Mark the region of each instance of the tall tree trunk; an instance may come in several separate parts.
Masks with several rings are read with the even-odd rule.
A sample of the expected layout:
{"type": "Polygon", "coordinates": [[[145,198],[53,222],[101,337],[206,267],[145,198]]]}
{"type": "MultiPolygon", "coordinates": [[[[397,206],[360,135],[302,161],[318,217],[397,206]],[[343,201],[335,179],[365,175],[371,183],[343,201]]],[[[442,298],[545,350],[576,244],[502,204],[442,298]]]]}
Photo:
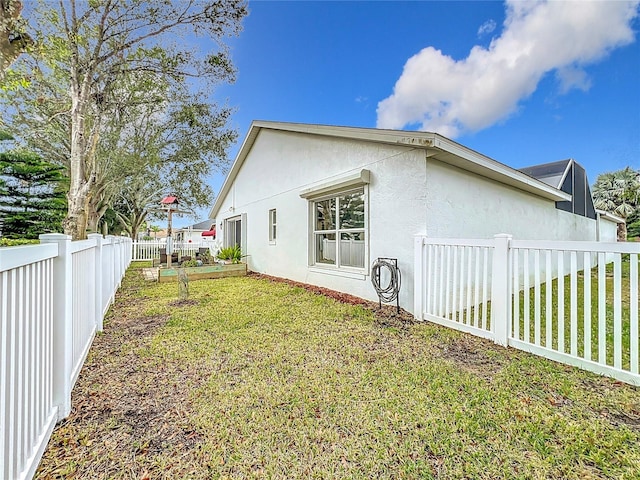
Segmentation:
{"type": "Polygon", "coordinates": [[[147,212],[134,212],[132,216],[132,220],[130,236],[132,240],[136,240],[138,233],[140,228],[144,222],[147,214],[147,212]]]}
{"type": "Polygon", "coordinates": [[[627,236],[626,219],[625,222],[617,225],[617,240],[620,242],[626,242],[627,240],[627,236]]]}
{"type": "Polygon", "coordinates": [[[79,89],[76,85],[72,85],[71,133],[69,177],[70,175],[70,185],[68,195],[68,215],[63,221],[64,233],[71,236],[75,240],[86,238],[87,213],[89,184],[86,180],[85,157],[85,141],[84,134],[85,124],[83,103],[79,89]]]}
{"type": "Polygon", "coordinates": [[[102,201],[95,201],[93,195],[89,200],[87,215],[87,230],[93,233],[100,233],[99,224],[109,206],[102,204],[102,201]]]}

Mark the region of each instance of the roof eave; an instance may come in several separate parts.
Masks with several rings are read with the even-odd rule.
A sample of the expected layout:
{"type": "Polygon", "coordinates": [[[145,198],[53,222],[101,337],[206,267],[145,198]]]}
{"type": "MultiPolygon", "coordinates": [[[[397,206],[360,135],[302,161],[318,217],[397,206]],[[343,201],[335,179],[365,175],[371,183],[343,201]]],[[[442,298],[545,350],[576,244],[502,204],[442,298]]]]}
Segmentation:
{"type": "Polygon", "coordinates": [[[228,193],[231,187],[231,185],[250,150],[261,128],[258,121],[253,121],[245,138],[241,146],[229,172],[226,177],[213,205],[209,213],[209,218],[213,219],[217,217],[222,202],[228,193]]]}
{"type": "Polygon", "coordinates": [[[217,217],[221,205],[261,129],[268,129],[352,139],[436,150],[435,157],[439,160],[482,176],[553,201],[570,201],[572,196],[514,169],[437,134],[428,132],[411,132],[391,130],[335,126],[265,121],[256,120],[252,122],[247,134],[209,214],[210,218],[217,217]],[[438,158],[437,151],[446,152],[456,156],[455,162],[445,158],[438,158]]]}
{"type": "Polygon", "coordinates": [[[605,219],[606,219],[618,224],[626,223],[625,219],[614,214],[603,210],[597,209],[596,208],[596,213],[601,217],[605,219]]]}

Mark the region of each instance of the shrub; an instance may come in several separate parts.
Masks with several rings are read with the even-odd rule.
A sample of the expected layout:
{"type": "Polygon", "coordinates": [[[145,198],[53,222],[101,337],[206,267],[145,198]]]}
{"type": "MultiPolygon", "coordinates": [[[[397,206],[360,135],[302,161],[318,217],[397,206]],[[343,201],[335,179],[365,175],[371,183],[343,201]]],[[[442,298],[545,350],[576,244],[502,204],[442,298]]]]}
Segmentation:
{"type": "Polygon", "coordinates": [[[11,239],[4,237],[0,238],[0,247],[16,246],[20,245],[31,244],[38,244],[40,243],[38,239],[11,239]]]}
{"type": "Polygon", "coordinates": [[[203,264],[209,264],[213,263],[213,258],[210,251],[208,249],[201,254],[200,255],[200,260],[201,260],[203,264]]]}
{"type": "Polygon", "coordinates": [[[222,260],[229,260],[233,263],[240,263],[242,256],[241,249],[239,245],[234,245],[236,246],[226,247],[222,248],[217,255],[218,258],[222,260]]]}

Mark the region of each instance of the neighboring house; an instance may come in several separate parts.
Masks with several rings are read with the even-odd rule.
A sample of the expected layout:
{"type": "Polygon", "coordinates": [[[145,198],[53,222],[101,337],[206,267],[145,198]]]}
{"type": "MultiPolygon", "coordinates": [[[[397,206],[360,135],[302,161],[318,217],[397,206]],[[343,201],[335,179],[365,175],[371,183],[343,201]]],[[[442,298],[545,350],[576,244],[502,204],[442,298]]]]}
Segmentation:
{"type": "Polygon", "coordinates": [[[181,229],[176,229],[176,241],[183,242],[192,242],[197,243],[205,241],[216,240],[216,225],[215,220],[208,219],[181,229]]]}
{"type": "MultiPolygon", "coordinates": [[[[225,246],[239,244],[247,258],[250,270],[330,288],[364,298],[378,300],[370,280],[370,265],[378,257],[397,258],[402,275],[400,305],[410,311],[413,305],[414,234],[443,238],[488,238],[499,233],[509,233],[520,239],[575,240],[597,240],[598,230],[615,232],[615,222],[600,218],[591,210],[567,209],[565,202],[575,201],[571,193],[502,164],[437,134],[431,133],[257,121],[252,124],[210,214],[217,219],[218,234],[225,246]]],[[[572,169],[579,165],[570,160],[572,169]]]]}
{"type": "Polygon", "coordinates": [[[622,218],[602,210],[595,209],[593,199],[585,169],[573,159],[558,161],[519,169],[520,171],[537,179],[551,186],[571,195],[571,200],[556,202],[556,208],[596,220],[596,240],[607,242],[617,242],[617,229],[612,228],[626,221],[622,218]]]}

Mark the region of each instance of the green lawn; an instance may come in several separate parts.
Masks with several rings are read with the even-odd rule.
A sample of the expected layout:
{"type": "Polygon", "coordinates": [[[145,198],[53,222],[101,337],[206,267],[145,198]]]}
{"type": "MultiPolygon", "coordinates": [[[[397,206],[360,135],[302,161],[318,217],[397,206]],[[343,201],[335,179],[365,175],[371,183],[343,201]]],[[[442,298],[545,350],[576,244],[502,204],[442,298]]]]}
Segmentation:
{"type": "Polygon", "coordinates": [[[638,478],[640,467],[640,389],[427,323],[411,323],[357,306],[342,304],[299,288],[249,277],[191,282],[189,302],[178,302],[178,285],[141,282],[139,271],[131,268],[108,318],[104,333],[98,336],[74,391],[72,415],[56,429],[37,474],[41,478],[366,478],[638,478]]]}
{"type": "MultiPolygon", "coordinates": [[[[603,345],[603,355],[608,365],[614,365],[614,287],[613,264],[609,263],[605,268],[606,304],[604,312],[604,328],[600,329],[598,293],[599,283],[597,266],[592,269],[590,283],[591,293],[590,298],[585,303],[585,280],[583,271],[577,272],[576,285],[577,320],[574,327],[578,340],[577,352],[580,357],[598,361],[600,354],[600,346],[603,345]],[[585,327],[590,330],[591,355],[585,354],[585,327]],[[591,315],[585,319],[585,304],[590,306],[591,315]],[[589,324],[584,322],[590,320],[589,324]]],[[[570,353],[571,325],[571,275],[563,277],[563,290],[564,296],[563,307],[564,313],[561,318],[558,314],[558,279],[552,280],[552,288],[548,289],[543,277],[540,289],[540,344],[546,346],[547,330],[546,299],[548,290],[551,296],[552,311],[551,316],[551,348],[566,353],[570,353]],[[564,324],[562,346],[558,334],[558,322],[560,318],[564,324]]],[[[621,263],[621,291],[620,300],[622,368],[628,371],[630,367],[630,326],[631,322],[630,285],[630,267],[628,255],[621,263]]],[[[535,290],[532,286],[529,291],[530,310],[528,323],[529,341],[534,342],[535,336],[535,321],[534,312],[535,290]]],[[[525,292],[521,291],[519,297],[519,338],[524,340],[527,329],[525,322],[526,317],[524,308],[525,292]]]]}

